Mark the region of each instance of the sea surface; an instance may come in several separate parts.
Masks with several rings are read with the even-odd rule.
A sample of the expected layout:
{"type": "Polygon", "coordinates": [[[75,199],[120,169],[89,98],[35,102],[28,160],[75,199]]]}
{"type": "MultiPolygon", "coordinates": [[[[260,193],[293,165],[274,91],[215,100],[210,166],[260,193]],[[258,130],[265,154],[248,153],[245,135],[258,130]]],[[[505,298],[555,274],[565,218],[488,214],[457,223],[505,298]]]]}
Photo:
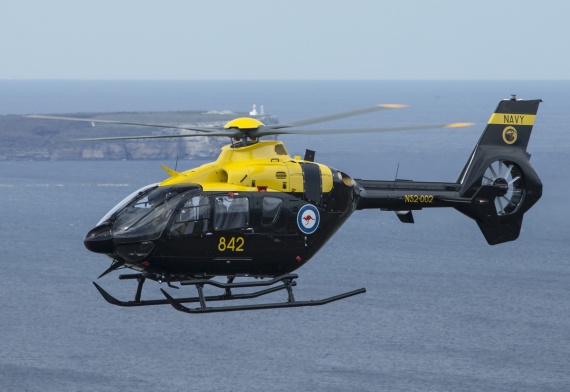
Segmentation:
{"type": "MultiPolygon", "coordinates": [[[[570,81],[483,81],[479,82],[357,81],[0,81],[0,114],[64,113],[105,111],[214,110],[249,111],[254,103],[286,122],[386,103],[403,103],[411,106],[324,124],[331,127],[363,127],[472,121],[478,125],[469,128],[380,134],[282,137],[291,155],[303,155],[305,148],[316,150],[316,160],[342,170],[356,178],[455,181],[497,103],[515,93],[520,98],[543,99],[528,150],[544,185],[544,196],[526,216],[518,241],[489,247],[474,222],[453,210],[427,210],[415,212],[415,225],[401,224],[393,213],[372,210],[356,212],[315,257],[298,271],[297,299],[318,299],[366,286],[367,293],[320,307],[197,315],[186,315],[168,306],[123,308],[107,304],[91,284],[110,264],[106,257],[88,252],[83,246],[83,236],[109,209],[134,190],[167,177],[158,164],[175,165],[176,156],[169,162],[144,161],[0,162],[0,391],[541,391],[570,391],[570,130],[570,81]]],[[[119,299],[132,299],[136,285],[134,281],[119,281],[115,272],[97,281],[119,299]]],[[[160,299],[159,284],[147,282],[142,297],[160,299]]],[[[178,169],[190,168],[205,162],[180,159],[178,169]]],[[[183,295],[193,295],[193,289],[186,287],[183,295]]]]}

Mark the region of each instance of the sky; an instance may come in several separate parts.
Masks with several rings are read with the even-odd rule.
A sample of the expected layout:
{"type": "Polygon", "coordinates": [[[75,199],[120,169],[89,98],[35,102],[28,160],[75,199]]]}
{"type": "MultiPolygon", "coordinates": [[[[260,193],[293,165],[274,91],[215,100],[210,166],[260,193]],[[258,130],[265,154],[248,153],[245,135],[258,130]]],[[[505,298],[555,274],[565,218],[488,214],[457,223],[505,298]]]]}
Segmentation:
{"type": "Polygon", "coordinates": [[[102,0],[92,1],[70,0],[0,0],[0,80],[48,79],[217,80],[534,80],[570,80],[570,22],[570,2],[559,0],[484,0],[470,1],[448,0],[404,0],[394,1],[372,0],[233,0],[102,0]]]}

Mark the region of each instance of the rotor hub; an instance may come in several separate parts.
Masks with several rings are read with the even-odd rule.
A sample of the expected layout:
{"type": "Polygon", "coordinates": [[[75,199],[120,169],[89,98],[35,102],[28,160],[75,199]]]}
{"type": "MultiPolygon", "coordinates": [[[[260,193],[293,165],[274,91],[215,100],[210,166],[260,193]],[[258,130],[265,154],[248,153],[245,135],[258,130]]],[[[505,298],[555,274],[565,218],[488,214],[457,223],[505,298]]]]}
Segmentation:
{"type": "Polygon", "coordinates": [[[509,189],[509,185],[506,179],[499,177],[500,178],[496,178],[493,182],[493,186],[499,187],[498,188],[497,196],[500,197],[506,195],[509,189]]]}
{"type": "Polygon", "coordinates": [[[226,129],[236,128],[242,130],[247,130],[258,129],[263,126],[266,126],[262,122],[256,119],[243,117],[244,118],[238,118],[230,121],[223,127],[226,129]]]}

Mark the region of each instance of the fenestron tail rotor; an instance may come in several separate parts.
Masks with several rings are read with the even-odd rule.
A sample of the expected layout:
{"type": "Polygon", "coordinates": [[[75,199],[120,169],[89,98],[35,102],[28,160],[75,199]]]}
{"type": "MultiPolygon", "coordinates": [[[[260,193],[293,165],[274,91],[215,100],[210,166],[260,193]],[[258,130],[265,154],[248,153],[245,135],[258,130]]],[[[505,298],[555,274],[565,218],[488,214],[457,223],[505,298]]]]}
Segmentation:
{"type": "Polygon", "coordinates": [[[522,175],[522,171],[520,167],[512,162],[504,160],[497,160],[490,164],[483,175],[482,185],[500,185],[504,190],[500,192],[495,199],[495,207],[499,216],[508,215],[516,211],[523,198],[524,186],[522,175]]]}

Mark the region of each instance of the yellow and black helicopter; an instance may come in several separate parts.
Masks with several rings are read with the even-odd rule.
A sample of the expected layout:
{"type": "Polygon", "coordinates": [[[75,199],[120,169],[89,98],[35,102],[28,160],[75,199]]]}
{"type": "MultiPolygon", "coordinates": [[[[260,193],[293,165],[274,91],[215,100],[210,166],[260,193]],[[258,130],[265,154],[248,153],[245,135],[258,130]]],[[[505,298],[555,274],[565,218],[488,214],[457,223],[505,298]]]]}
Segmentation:
{"type": "MultiPolygon", "coordinates": [[[[120,275],[118,279],[136,279],[138,284],[134,300],[121,302],[95,283],[96,288],[109,303],[122,306],[139,306],[169,304],[183,312],[200,313],[322,305],[365,292],[363,288],[324,299],[303,301],[296,300],[293,291],[298,275],[292,273],[311,259],[356,209],[376,209],[395,212],[402,223],[414,223],[412,211],[435,207],[451,207],[475,220],[488,243],[492,245],[515,240],[519,235],[524,214],[542,197],[542,183],[529,161],[527,146],[541,100],[519,100],[514,96],[499,103],[456,182],[421,182],[405,180],[356,180],[339,170],[314,162],[314,151],[307,150],[304,158],[290,156],[282,142],[274,140],[261,141],[260,137],[285,134],[318,134],[372,132],[465,126],[469,123],[389,128],[303,130],[299,127],[380,110],[399,108],[405,106],[390,104],[284,124],[265,125],[255,118],[238,118],[221,127],[179,127],[196,133],[170,136],[138,136],[86,139],[81,140],[115,140],[202,136],[231,137],[231,144],[224,146],[217,160],[193,169],[180,172],[164,167],[170,177],[161,183],[149,185],[131,194],[113,208],[85,235],[84,244],[89,251],[108,255],[113,263],[100,277],[118,269],[129,268],[137,273],[120,275]],[[196,297],[175,298],[162,288],[163,299],[141,300],[142,289],[147,278],[177,288],[173,283],[197,287],[196,297]],[[230,301],[256,298],[280,290],[287,290],[287,301],[210,307],[212,301],[230,301]],[[204,286],[212,286],[223,291],[218,295],[204,295],[204,286]],[[227,277],[227,282],[216,281],[214,277],[227,277]],[[182,304],[194,302],[199,307],[188,307],[182,304]],[[236,283],[236,277],[249,279],[236,283]],[[258,290],[243,293],[241,289],[258,290]]],[[[39,118],[177,128],[169,125],[138,124],[106,120],[45,116],[29,116],[39,118]]]]}

